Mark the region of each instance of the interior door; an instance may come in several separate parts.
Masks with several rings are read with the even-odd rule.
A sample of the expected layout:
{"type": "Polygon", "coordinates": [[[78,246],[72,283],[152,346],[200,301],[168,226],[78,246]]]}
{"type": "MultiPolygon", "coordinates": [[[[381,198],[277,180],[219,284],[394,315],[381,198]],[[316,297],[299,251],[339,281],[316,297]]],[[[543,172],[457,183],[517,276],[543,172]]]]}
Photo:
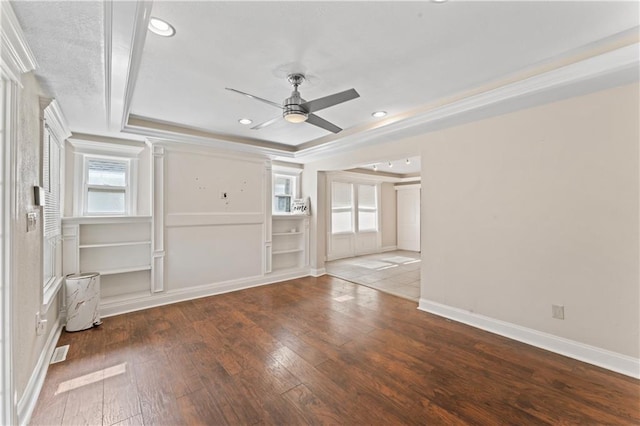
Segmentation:
{"type": "Polygon", "coordinates": [[[397,193],[397,249],[420,252],[420,187],[403,189],[398,188],[397,193]]]}

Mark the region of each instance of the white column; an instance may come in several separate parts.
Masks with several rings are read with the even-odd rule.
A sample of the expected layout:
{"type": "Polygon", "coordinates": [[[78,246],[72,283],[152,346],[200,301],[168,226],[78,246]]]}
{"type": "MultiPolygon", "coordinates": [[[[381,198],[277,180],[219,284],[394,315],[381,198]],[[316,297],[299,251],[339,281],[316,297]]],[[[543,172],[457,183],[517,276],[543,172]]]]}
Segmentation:
{"type": "Polygon", "coordinates": [[[164,291],[164,259],[165,255],[164,246],[164,170],[165,148],[157,145],[152,145],[153,158],[152,169],[152,252],[151,275],[151,292],[155,293],[164,291]]]}

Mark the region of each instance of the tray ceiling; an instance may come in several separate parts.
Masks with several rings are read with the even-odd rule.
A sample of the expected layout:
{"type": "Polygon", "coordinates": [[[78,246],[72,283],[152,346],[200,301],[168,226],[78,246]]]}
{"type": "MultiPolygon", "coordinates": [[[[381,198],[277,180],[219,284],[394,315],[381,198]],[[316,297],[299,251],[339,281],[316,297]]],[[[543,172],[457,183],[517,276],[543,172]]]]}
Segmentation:
{"type": "Polygon", "coordinates": [[[126,23],[124,8],[141,8],[132,2],[12,2],[40,65],[39,76],[45,88],[58,99],[74,132],[125,136],[112,123],[128,124],[129,114],[145,126],[170,129],[169,134],[195,134],[246,146],[259,146],[290,152],[366,132],[396,118],[406,119],[426,107],[492,83],[503,81],[524,71],[557,61],[622,32],[638,34],[638,2],[465,2],[452,0],[444,3],[430,2],[191,2],[155,1],[149,15],[169,21],[176,29],[175,37],[166,38],[144,31],[135,32],[135,22],[126,23]],[[346,130],[336,135],[306,123],[292,124],[283,120],[259,131],[237,122],[241,118],[250,118],[254,125],[280,115],[280,110],[224,89],[230,87],[280,103],[292,92],[286,77],[291,72],[303,72],[308,78],[298,90],[307,101],[355,87],[361,97],[320,111],[316,114],[346,130]],[[133,38],[130,54],[134,66],[123,66],[117,55],[121,42],[133,38]],[[388,111],[385,119],[372,118],[371,113],[380,110],[388,111]]]}

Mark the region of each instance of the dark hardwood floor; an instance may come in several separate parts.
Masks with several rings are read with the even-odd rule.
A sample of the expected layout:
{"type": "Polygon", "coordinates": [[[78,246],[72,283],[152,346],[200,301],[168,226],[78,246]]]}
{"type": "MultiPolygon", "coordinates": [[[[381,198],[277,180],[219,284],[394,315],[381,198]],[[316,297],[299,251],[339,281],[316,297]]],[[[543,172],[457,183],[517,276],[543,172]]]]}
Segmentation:
{"type": "Polygon", "coordinates": [[[316,278],[306,278],[167,306],[104,319],[102,327],[78,333],[63,333],[59,345],[70,344],[67,362],[51,365],[31,423],[35,425],[77,424],[106,425],[339,424],[360,425],[425,424],[640,424],[640,381],[416,310],[416,303],[327,276],[316,278]],[[70,389],[80,379],[86,384],[70,389]]]}

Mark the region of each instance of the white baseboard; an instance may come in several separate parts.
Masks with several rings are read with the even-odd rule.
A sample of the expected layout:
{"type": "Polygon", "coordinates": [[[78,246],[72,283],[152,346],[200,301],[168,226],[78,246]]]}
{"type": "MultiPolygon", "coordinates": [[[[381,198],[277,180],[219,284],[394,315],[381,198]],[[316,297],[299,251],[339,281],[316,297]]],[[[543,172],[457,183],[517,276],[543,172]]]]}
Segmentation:
{"type": "Polygon", "coordinates": [[[107,300],[100,304],[100,314],[102,318],[174,303],[236,291],[275,283],[298,278],[309,276],[310,272],[308,268],[300,268],[277,272],[272,272],[267,275],[244,278],[174,290],[169,290],[165,292],[154,293],[149,295],[129,297],[124,297],[114,300],[107,300]]]}
{"type": "Polygon", "coordinates": [[[640,359],[635,358],[582,343],[514,324],[510,323],[424,299],[420,299],[418,309],[500,335],[584,362],[635,378],[640,379],[640,359]]]}
{"type": "Polygon", "coordinates": [[[319,268],[317,269],[311,269],[310,271],[310,275],[314,277],[319,277],[326,274],[326,269],[324,268],[319,268]]]}
{"type": "Polygon", "coordinates": [[[392,245],[394,246],[386,246],[381,248],[380,251],[381,252],[385,252],[394,251],[398,250],[397,245],[392,245]]]}
{"type": "Polygon", "coordinates": [[[50,360],[62,331],[63,325],[61,317],[59,317],[50,332],[33,371],[26,386],[24,393],[20,398],[17,404],[17,410],[18,424],[22,426],[28,424],[30,420],[45,379],[48,369],[50,360]]]}

